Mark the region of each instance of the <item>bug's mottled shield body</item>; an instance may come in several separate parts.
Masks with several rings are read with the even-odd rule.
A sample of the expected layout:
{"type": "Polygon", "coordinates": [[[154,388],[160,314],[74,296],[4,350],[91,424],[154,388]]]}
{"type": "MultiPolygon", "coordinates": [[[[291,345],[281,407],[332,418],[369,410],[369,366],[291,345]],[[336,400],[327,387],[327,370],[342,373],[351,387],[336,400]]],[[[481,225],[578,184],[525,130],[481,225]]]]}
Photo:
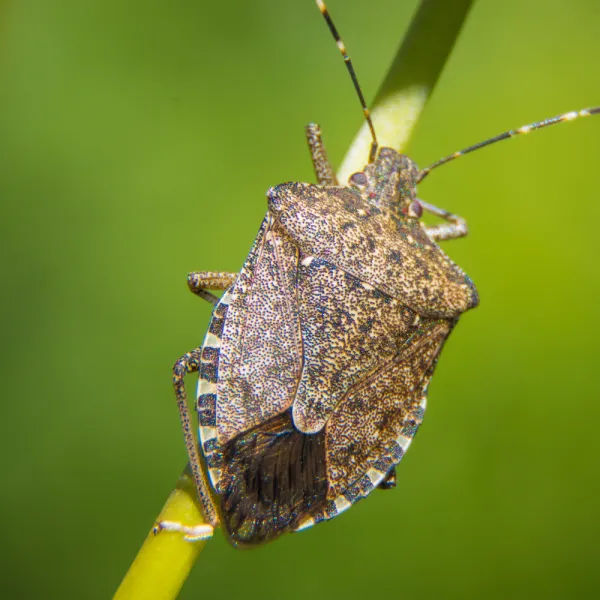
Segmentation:
{"type": "Polygon", "coordinates": [[[383,147],[374,163],[366,166],[360,184],[348,187],[283,184],[269,190],[269,211],[240,275],[215,308],[202,353],[198,391],[199,436],[213,486],[221,500],[222,521],[231,541],[239,546],[266,542],[286,531],[300,529],[335,516],[378,486],[402,457],[423,417],[427,388],[442,346],[461,313],[477,305],[477,294],[471,281],[429,238],[419,220],[408,216],[407,208],[415,199],[416,167],[407,157],[383,147]]]}
{"type": "Polygon", "coordinates": [[[268,190],[269,210],[240,274],[202,271],[188,274],[189,289],[215,306],[204,345],[187,352],[173,366],[173,382],[189,459],[205,522],[193,525],[171,520],[159,521],[155,529],[182,532],[187,540],[207,539],[222,524],[232,545],[253,546],[334,517],[378,487],[388,490],[396,485],[395,465],[401,460],[423,419],[428,387],[443,345],[462,313],[478,305],[478,294],[471,280],[442,251],[435,242],[467,236],[467,224],[464,218],[417,198],[416,187],[433,169],[488,145],[561,122],[600,113],[600,106],[571,112],[505,132],[451,154],[420,171],[409,158],[390,148],[380,148],[372,119],[349,56],[323,0],[315,0],[335,40],[355,88],[372,138],[367,166],[341,187],[325,150],[318,124],[307,125],[306,136],[318,184],[285,183],[268,190]],[[197,405],[200,443],[206,464],[205,470],[191,426],[184,376],[199,370],[197,405]],[[440,224],[426,225],[419,220],[425,211],[441,219],[440,224]],[[226,291],[220,301],[210,290],[226,291]]]}

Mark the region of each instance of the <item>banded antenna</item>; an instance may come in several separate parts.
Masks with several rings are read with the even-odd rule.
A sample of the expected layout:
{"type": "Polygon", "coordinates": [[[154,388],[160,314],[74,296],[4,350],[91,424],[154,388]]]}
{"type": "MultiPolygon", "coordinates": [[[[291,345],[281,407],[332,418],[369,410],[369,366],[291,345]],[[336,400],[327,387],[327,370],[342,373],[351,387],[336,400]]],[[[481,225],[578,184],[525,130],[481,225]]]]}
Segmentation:
{"type": "Polygon", "coordinates": [[[578,118],[600,113],[600,106],[570,112],[517,128],[517,129],[506,131],[488,139],[447,156],[420,171],[417,178],[417,183],[421,182],[429,173],[430,171],[459,157],[499,141],[507,139],[562,122],[574,120],[578,118]]]}
{"type": "Polygon", "coordinates": [[[347,53],[346,48],[333,22],[326,6],[323,0],[316,0],[317,6],[325,19],[330,30],[342,55],[358,96],[362,107],[363,113],[371,133],[372,139],[369,154],[369,163],[372,163],[376,157],[378,146],[378,142],[372,120],[361,89],[356,76],[353,65],[350,58],[347,53]]]}

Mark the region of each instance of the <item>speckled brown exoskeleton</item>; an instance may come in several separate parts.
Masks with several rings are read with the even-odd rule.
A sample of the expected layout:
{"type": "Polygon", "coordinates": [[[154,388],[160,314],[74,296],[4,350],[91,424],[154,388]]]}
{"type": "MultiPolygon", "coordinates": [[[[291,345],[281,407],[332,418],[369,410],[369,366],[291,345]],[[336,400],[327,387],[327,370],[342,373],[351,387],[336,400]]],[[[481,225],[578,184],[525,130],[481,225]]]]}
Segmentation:
{"type": "Polygon", "coordinates": [[[599,108],[570,113],[501,134],[443,159],[420,171],[411,159],[390,148],[378,148],[375,133],[349,58],[322,1],[316,0],[348,65],[374,139],[367,165],[344,185],[338,184],[322,143],[318,125],[307,126],[307,138],[318,184],[284,183],[268,190],[268,212],[240,273],[190,273],[187,283],[193,292],[216,306],[203,345],[183,356],[174,366],[174,381],[189,458],[207,524],[197,525],[162,521],[155,530],[182,531],[189,540],[207,538],[219,523],[234,546],[254,546],[336,516],[375,489],[395,486],[395,470],[423,420],[428,386],[444,343],[462,313],[478,305],[478,294],[472,282],[435,243],[467,234],[466,221],[417,198],[416,185],[435,167],[485,145],[558,122],[600,112],[599,108]],[[188,410],[183,376],[199,370],[197,405],[201,459],[188,410]],[[426,226],[421,220],[424,210],[444,219],[444,224],[426,226]],[[220,300],[208,290],[224,290],[220,300]]]}

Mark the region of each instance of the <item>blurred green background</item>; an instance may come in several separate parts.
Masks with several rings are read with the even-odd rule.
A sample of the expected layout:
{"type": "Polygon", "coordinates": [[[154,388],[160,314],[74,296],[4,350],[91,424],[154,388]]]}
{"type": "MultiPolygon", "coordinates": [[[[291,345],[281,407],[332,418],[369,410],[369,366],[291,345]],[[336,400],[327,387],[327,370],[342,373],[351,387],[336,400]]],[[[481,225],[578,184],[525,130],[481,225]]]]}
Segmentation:
{"type": "MultiPolygon", "coordinates": [[[[188,270],[239,270],[266,209],[265,189],[284,180],[314,180],[303,134],[307,121],[320,122],[333,163],[338,164],[362,120],[357,100],[334,44],[312,0],[200,2],[25,0],[3,5],[0,47],[0,167],[2,286],[2,527],[0,596],[4,598],[110,598],[187,460],[169,378],[173,360],[201,342],[211,309],[186,290],[188,270]]],[[[399,486],[394,492],[378,492],[339,518],[256,551],[234,551],[219,533],[205,550],[180,597],[307,598],[598,598],[600,408],[597,393],[600,273],[598,249],[600,116],[502,143],[439,169],[419,190],[423,199],[468,217],[471,237],[443,246],[479,285],[482,306],[464,317],[448,343],[432,384],[424,426],[399,470],[399,486]]],[[[421,165],[508,128],[600,102],[600,4],[595,0],[509,0],[476,3],[409,148],[421,165]]],[[[416,1],[330,0],[330,9],[349,48],[367,97],[372,98],[417,5],[416,1]]]]}

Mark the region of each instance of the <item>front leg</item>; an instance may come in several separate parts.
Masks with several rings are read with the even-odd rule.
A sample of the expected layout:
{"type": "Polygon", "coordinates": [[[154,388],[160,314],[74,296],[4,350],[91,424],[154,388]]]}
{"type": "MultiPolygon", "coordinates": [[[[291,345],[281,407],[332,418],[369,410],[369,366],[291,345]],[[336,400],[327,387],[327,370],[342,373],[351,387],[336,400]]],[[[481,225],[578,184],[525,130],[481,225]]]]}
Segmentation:
{"type": "Polygon", "coordinates": [[[465,219],[461,217],[439,208],[420,199],[417,200],[424,210],[449,222],[446,224],[442,224],[425,228],[426,233],[431,240],[436,241],[454,239],[466,236],[468,233],[468,227],[465,219]]]}
{"type": "Polygon", "coordinates": [[[322,186],[337,186],[338,182],[332,167],[328,159],[321,136],[321,130],[318,124],[310,123],[305,129],[307,140],[318,184],[322,186]]]}
{"type": "Polygon", "coordinates": [[[188,274],[187,281],[190,291],[207,301],[216,306],[220,299],[207,290],[226,290],[233,285],[237,277],[237,273],[219,272],[192,272],[188,274]]]}

